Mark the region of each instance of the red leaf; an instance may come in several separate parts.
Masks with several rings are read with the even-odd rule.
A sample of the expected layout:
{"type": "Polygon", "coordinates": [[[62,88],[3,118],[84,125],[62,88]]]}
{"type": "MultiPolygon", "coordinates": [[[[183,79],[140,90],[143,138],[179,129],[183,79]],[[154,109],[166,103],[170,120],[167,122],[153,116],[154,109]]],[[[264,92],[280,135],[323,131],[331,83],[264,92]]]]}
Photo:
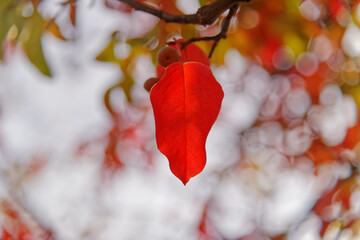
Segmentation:
{"type": "MultiPolygon", "coordinates": [[[[181,58],[183,62],[199,62],[205,64],[206,66],[210,66],[210,62],[207,55],[203,52],[203,50],[196,45],[192,43],[188,45],[187,44],[186,48],[181,51],[181,58]]],[[[165,69],[162,66],[158,65],[157,68],[157,75],[160,79],[165,69]]],[[[181,46],[173,45],[169,46],[175,49],[176,49],[181,46]]],[[[184,40],[180,39],[182,40],[176,40],[180,43],[185,41],[184,40]]]]}
{"type": "MultiPolygon", "coordinates": [[[[186,50],[182,50],[182,57],[186,62],[189,61],[199,62],[205,64],[206,66],[210,66],[210,62],[207,55],[203,52],[203,50],[194,44],[190,43],[192,44],[187,45],[185,49],[186,50]]],[[[174,45],[172,46],[176,48],[174,45]]]]}
{"type": "Polygon", "coordinates": [[[115,171],[123,167],[123,164],[117,154],[116,149],[118,142],[118,140],[119,136],[117,127],[114,127],[108,134],[109,141],[105,150],[104,163],[105,169],[107,169],[115,171]]]}
{"type": "Polygon", "coordinates": [[[208,134],[219,113],[224,94],[220,85],[214,77],[209,67],[201,63],[197,62],[180,63],[176,62],[167,67],[164,74],[158,83],[151,89],[150,96],[155,118],[156,132],[156,137],[158,148],[168,159],[171,171],[185,184],[193,177],[202,171],[206,162],[205,142],[208,134]]]}
{"type": "Polygon", "coordinates": [[[343,1],[339,0],[331,0],[329,6],[329,8],[330,12],[334,19],[336,19],[339,12],[343,6],[344,5],[343,1]]]}
{"type": "Polygon", "coordinates": [[[198,240],[208,240],[219,239],[219,235],[220,237],[221,235],[212,222],[209,218],[208,215],[209,205],[210,204],[206,203],[198,226],[198,231],[199,235],[198,240]]]}
{"type": "Polygon", "coordinates": [[[359,143],[360,139],[360,127],[358,124],[350,128],[348,128],[346,137],[341,145],[345,148],[352,149],[359,143]]]}
{"type": "Polygon", "coordinates": [[[307,152],[307,156],[313,161],[316,166],[318,166],[326,163],[330,163],[336,161],[337,157],[337,154],[335,150],[326,146],[319,140],[315,140],[310,147],[307,152]]]}
{"type": "Polygon", "coordinates": [[[75,2],[70,2],[69,4],[70,6],[69,17],[72,25],[75,26],[76,24],[76,2],[74,1],[75,2]]]}

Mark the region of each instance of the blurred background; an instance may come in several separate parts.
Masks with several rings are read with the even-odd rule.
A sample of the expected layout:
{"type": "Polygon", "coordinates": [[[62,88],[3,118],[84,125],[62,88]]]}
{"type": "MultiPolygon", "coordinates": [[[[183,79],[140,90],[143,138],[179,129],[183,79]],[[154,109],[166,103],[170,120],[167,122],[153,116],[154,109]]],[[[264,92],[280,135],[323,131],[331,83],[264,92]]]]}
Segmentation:
{"type": "MultiPolygon", "coordinates": [[[[168,40],[215,35],[219,32],[226,13],[210,26],[200,26],[165,23],[150,15],[133,9],[116,0],[1,0],[0,7],[0,221],[2,239],[118,240],[127,239],[230,239],[293,239],[297,240],[336,239],[360,239],[359,140],[358,108],[360,103],[360,1],[341,0],[269,1],[254,0],[242,6],[231,22],[227,38],[219,42],[211,59],[211,70],[223,88],[225,95],[220,114],[208,137],[207,144],[207,163],[205,169],[185,186],[171,173],[167,159],[157,150],[154,119],[148,92],[142,87],[146,79],[156,76],[156,53],[168,40]]],[[[194,14],[199,7],[213,1],[199,0],[151,0],[142,2],[174,14],[194,14]]],[[[197,42],[206,54],[210,51],[213,42],[197,42]]]]}

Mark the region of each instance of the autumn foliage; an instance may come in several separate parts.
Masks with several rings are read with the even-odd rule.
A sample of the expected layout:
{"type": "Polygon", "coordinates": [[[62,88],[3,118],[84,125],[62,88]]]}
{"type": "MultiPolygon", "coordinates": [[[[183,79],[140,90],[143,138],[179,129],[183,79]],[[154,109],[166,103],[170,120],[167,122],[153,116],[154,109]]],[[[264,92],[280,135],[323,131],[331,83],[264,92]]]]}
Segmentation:
{"type": "MultiPolygon", "coordinates": [[[[100,164],[101,185],[112,181],[128,170],[161,176],[161,180],[172,179],[188,193],[196,188],[196,209],[191,231],[193,239],[300,239],[306,235],[318,239],[356,239],[360,237],[359,189],[360,128],[358,117],[360,102],[360,1],[342,0],[250,0],[193,0],[189,7],[180,0],[103,0],[100,7],[110,13],[128,20],[127,26],[113,24],[110,31],[90,54],[92,63],[115,68],[119,71],[116,80],[103,91],[102,105],[107,115],[107,129],[100,136],[80,143],[74,155],[78,157],[91,156],[100,164]],[[160,172],[161,166],[166,166],[166,173],[160,172]],[[101,154],[92,154],[98,148],[101,154]],[[163,154],[169,162],[162,160],[163,154]],[[213,128],[214,135],[208,135],[213,128]]],[[[38,72],[49,79],[56,76],[56,66],[51,65],[43,43],[49,39],[73,46],[86,31],[81,31],[86,22],[82,17],[87,10],[76,0],[62,1],[57,14],[48,9],[45,0],[0,0],[0,58],[4,67],[20,51],[38,72]]],[[[1,202],[1,213],[4,219],[1,229],[1,239],[32,239],[39,235],[46,239],[55,239],[56,225],[51,230],[35,217],[18,201],[14,204],[8,199],[19,199],[8,193],[1,202]]],[[[17,179],[30,179],[43,171],[43,166],[34,172],[30,163],[17,179]]],[[[170,213],[166,218],[177,218],[176,214],[170,213]]]]}

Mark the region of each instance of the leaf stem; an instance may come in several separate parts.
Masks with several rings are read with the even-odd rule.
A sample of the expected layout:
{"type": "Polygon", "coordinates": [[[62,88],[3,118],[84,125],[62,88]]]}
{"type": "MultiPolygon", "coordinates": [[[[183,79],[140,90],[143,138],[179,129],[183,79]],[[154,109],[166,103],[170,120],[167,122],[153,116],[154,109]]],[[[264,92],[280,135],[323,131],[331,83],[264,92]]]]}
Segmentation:
{"type": "MultiPolygon", "coordinates": [[[[227,36],[227,32],[229,28],[231,19],[235,14],[236,12],[239,7],[238,3],[230,8],[228,15],[227,15],[222,24],[221,30],[218,34],[214,36],[210,36],[195,38],[188,39],[187,41],[183,42],[182,43],[182,49],[187,48],[185,47],[191,43],[199,41],[214,41],[214,42],[208,56],[209,60],[210,59],[216,47],[221,39],[225,39],[227,36]]],[[[176,41],[172,42],[169,42],[168,45],[171,45],[176,44],[176,41]]]]}

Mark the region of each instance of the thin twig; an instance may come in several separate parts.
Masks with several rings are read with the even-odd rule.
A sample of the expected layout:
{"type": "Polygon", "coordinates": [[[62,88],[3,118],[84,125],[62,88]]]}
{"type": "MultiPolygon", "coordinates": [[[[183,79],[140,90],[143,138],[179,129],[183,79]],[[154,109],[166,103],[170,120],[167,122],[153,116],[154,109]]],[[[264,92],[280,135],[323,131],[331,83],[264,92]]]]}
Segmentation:
{"type": "MultiPolygon", "coordinates": [[[[221,39],[225,39],[226,37],[227,32],[230,25],[231,18],[234,16],[239,6],[238,3],[230,8],[228,15],[227,15],[222,24],[221,30],[217,35],[204,37],[194,38],[189,39],[186,41],[181,43],[181,48],[183,49],[188,45],[191,43],[199,41],[214,41],[214,42],[207,58],[211,58],[212,55],[215,49],[215,48],[221,39]]],[[[174,42],[168,42],[168,45],[172,45],[176,43],[174,42]]]]}
{"type": "Polygon", "coordinates": [[[218,36],[214,41],[213,45],[209,53],[209,54],[208,58],[210,59],[218,43],[221,39],[225,39],[227,35],[227,32],[229,28],[231,19],[235,14],[239,6],[238,4],[237,4],[230,8],[229,12],[224,21],[222,25],[222,28],[220,32],[217,36],[218,36]]]}
{"type": "MultiPolygon", "coordinates": [[[[152,7],[148,5],[138,2],[135,0],[117,0],[123,2],[133,7],[134,9],[149,13],[167,22],[186,24],[191,24],[208,25],[214,23],[219,17],[224,12],[229,9],[229,12],[222,24],[222,27],[220,33],[214,36],[197,38],[192,38],[182,43],[181,44],[183,49],[189,44],[196,41],[214,41],[213,45],[209,53],[208,58],[212,58],[211,57],[216,47],[221,39],[225,39],[230,23],[231,19],[235,14],[240,5],[239,6],[240,2],[249,2],[252,0],[217,0],[207,5],[201,6],[195,14],[187,15],[174,15],[152,7]]],[[[170,42],[169,45],[174,44],[170,42]]]]}

